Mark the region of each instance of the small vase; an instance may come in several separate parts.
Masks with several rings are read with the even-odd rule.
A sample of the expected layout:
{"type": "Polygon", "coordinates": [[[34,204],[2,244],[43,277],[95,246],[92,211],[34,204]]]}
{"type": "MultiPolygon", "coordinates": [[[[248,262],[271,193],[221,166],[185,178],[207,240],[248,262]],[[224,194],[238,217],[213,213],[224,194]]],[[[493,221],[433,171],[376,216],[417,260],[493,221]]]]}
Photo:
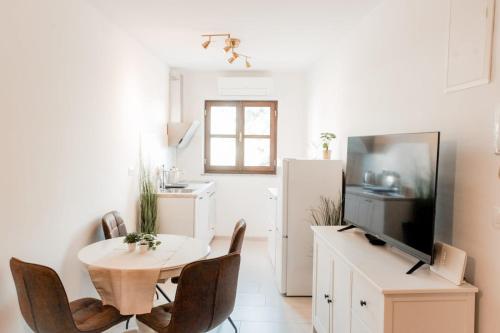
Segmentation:
{"type": "Polygon", "coordinates": [[[323,150],[323,159],[326,160],[330,160],[331,158],[331,150],[323,150]]]}
{"type": "Polygon", "coordinates": [[[142,252],[142,254],[147,252],[148,250],[148,244],[139,244],[139,250],[141,254],[142,252]]]}
{"type": "Polygon", "coordinates": [[[136,249],[136,243],[129,243],[127,244],[128,246],[128,251],[130,252],[134,252],[136,249]]]}

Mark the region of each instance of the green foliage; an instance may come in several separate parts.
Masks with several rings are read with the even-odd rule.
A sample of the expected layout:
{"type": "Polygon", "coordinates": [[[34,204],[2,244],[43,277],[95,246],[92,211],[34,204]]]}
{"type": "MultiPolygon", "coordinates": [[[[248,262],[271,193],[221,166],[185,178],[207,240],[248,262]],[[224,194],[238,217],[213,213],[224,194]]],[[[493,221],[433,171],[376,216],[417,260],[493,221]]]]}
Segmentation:
{"type": "Polygon", "coordinates": [[[324,150],[328,150],[331,141],[336,138],[336,135],[333,133],[327,132],[323,132],[325,133],[320,133],[320,138],[322,142],[322,146],[324,150]]]}
{"type": "Polygon", "coordinates": [[[141,234],[140,243],[142,245],[148,245],[148,250],[156,250],[157,246],[161,245],[161,241],[157,240],[155,236],[156,235],[144,233],[146,234],[141,234]]]}
{"type": "Polygon", "coordinates": [[[133,244],[139,242],[141,239],[141,235],[135,232],[131,233],[128,233],[125,237],[123,241],[125,243],[129,244],[133,244]]]}
{"type": "Polygon", "coordinates": [[[321,226],[334,226],[342,224],[342,197],[336,202],[329,198],[322,196],[320,198],[320,203],[319,207],[311,210],[311,214],[314,225],[321,226]]]}
{"type": "Polygon", "coordinates": [[[151,177],[150,173],[141,166],[140,185],[140,229],[141,233],[148,234],[157,234],[157,226],[156,222],[157,218],[157,193],[155,184],[151,177]]]}

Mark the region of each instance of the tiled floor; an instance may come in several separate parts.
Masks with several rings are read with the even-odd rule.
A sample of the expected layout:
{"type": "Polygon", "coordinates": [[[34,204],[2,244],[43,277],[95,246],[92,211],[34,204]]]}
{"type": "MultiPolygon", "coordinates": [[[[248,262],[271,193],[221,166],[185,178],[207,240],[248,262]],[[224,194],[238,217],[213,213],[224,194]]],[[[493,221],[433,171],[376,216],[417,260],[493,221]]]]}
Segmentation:
{"type": "MultiPolygon", "coordinates": [[[[232,317],[239,329],[239,333],[312,333],[311,316],[311,298],[305,297],[284,297],[277,292],[271,265],[266,253],[266,241],[245,240],[242,252],[242,258],[236,304],[232,317]]],[[[223,239],[216,239],[212,244],[212,250],[211,257],[226,254],[229,244],[229,240],[223,239]]],[[[234,331],[227,321],[222,325],[210,332],[214,333],[233,333],[234,331]]],[[[163,287],[169,295],[175,295],[175,287],[168,282],[163,287]]],[[[107,333],[119,333],[124,332],[124,325],[119,325],[107,333]]],[[[137,332],[135,320],[132,320],[130,333],[137,332]]]]}

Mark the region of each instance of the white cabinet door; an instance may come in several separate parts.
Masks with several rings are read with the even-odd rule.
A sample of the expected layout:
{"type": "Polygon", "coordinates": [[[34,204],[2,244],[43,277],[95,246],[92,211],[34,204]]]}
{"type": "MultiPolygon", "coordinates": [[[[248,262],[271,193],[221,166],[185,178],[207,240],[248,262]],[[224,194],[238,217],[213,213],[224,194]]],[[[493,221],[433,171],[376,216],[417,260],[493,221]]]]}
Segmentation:
{"type": "Polygon", "coordinates": [[[208,229],[209,227],[208,234],[208,241],[211,242],[211,241],[215,235],[216,221],[216,194],[215,189],[214,191],[208,192],[208,229]]]}
{"type": "Polygon", "coordinates": [[[350,266],[342,259],[337,256],[334,256],[333,275],[333,283],[332,292],[333,296],[331,326],[332,327],[331,332],[336,333],[349,333],[351,328],[350,325],[351,293],[352,272],[350,266]]]}
{"type": "Polygon", "coordinates": [[[209,244],[209,198],[205,194],[207,193],[201,195],[196,198],[195,226],[195,238],[199,239],[204,240],[209,244]]]}
{"type": "Polygon", "coordinates": [[[317,333],[330,333],[332,328],[331,324],[333,295],[332,294],[332,281],[334,265],[333,255],[321,242],[315,242],[314,270],[313,275],[314,282],[313,293],[313,322],[317,333]]]}
{"type": "Polygon", "coordinates": [[[352,328],[351,333],[372,333],[367,327],[357,316],[353,314],[352,317],[352,328]]]}

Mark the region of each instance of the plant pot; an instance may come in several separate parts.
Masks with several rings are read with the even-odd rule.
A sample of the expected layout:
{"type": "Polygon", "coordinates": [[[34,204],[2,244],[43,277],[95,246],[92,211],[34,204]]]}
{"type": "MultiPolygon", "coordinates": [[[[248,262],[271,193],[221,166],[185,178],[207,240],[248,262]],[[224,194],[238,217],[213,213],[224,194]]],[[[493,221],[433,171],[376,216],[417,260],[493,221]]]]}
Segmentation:
{"type": "Polygon", "coordinates": [[[331,150],[323,150],[323,159],[326,160],[330,160],[331,158],[331,150]]]}
{"type": "Polygon", "coordinates": [[[137,246],[136,243],[130,243],[126,244],[128,245],[128,250],[129,252],[133,252],[135,251],[137,246]]]}
{"type": "Polygon", "coordinates": [[[146,253],[148,250],[148,246],[149,248],[148,244],[139,244],[139,249],[140,253],[146,253]]]}

